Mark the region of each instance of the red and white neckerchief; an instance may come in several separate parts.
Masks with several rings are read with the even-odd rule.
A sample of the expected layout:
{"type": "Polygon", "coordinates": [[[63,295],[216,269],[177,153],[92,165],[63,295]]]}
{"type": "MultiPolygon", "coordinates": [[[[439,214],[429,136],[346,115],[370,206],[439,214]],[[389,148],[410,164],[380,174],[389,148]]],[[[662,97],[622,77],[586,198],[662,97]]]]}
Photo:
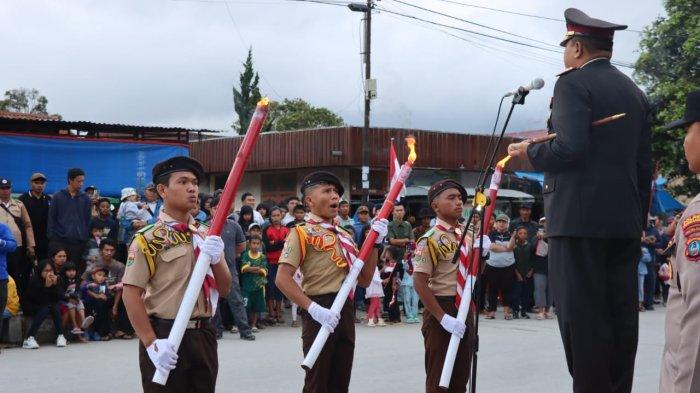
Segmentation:
{"type": "MultiPolygon", "coordinates": [[[[468,279],[476,281],[476,273],[469,270],[472,270],[470,264],[471,247],[467,247],[464,243],[459,246],[459,261],[457,273],[457,285],[456,298],[455,302],[457,307],[459,307],[464,289],[468,279]]],[[[461,240],[462,232],[462,227],[454,227],[446,228],[438,223],[436,227],[442,231],[454,233],[458,241],[461,240]]]]}
{"type": "MultiPolygon", "coordinates": [[[[308,219],[307,222],[313,225],[317,225],[334,233],[340,243],[341,249],[348,265],[348,270],[349,272],[358,256],[358,251],[351,239],[350,239],[339,229],[335,226],[329,223],[316,221],[312,219],[308,219]]],[[[349,297],[351,300],[354,299],[354,290],[351,290],[349,297]]]]}
{"type": "MultiPolygon", "coordinates": [[[[206,309],[211,311],[212,316],[215,315],[219,297],[218,288],[211,268],[209,268],[202,285],[202,290],[206,301],[205,308],[206,309]]],[[[200,253],[199,245],[203,242],[206,235],[200,232],[199,228],[193,225],[189,225],[184,223],[176,223],[174,224],[166,223],[169,227],[178,232],[191,234],[192,244],[194,248],[195,258],[195,262],[200,253]]]]}

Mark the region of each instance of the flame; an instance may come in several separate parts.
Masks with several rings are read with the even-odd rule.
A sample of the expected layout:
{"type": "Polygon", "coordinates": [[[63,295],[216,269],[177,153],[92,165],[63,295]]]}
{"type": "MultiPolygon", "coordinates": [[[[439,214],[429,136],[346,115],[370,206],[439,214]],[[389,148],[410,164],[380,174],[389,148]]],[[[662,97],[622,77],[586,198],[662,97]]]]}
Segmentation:
{"type": "Polygon", "coordinates": [[[258,107],[265,107],[269,106],[269,100],[267,97],[263,97],[265,98],[260,99],[257,104],[258,107]]]}
{"type": "Polygon", "coordinates": [[[414,136],[410,135],[405,139],[405,140],[409,150],[408,161],[412,164],[414,163],[417,157],[416,150],[415,152],[415,147],[416,141],[414,136]]]}
{"type": "Polygon", "coordinates": [[[497,167],[499,167],[504,168],[506,164],[512,157],[509,155],[508,155],[497,163],[497,167]]]}

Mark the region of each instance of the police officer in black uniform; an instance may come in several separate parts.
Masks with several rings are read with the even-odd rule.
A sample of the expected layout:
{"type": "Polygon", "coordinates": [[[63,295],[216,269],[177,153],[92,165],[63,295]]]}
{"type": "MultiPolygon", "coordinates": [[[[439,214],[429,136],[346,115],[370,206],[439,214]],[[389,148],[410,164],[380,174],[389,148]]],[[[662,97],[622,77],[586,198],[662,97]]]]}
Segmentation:
{"type": "Polygon", "coordinates": [[[640,239],[648,212],[651,178],[650,130],[648,101],[634,82],[611,64],[614,31],[627,27],[592,18],[579,10],[571,8],[565,11],[567,32],[563,42],[566,69],[555,84],[549,132],[556,132],[556,139],[542,144],[531,144],[527,141],[508,146],[512,156],[528,157],[535,170],[546,172],[543,190],[549,237],[549,275],[569,370],[573,378],[573,392],[631,392],[638,335],[637,290],[637,264],[640,257],[640,239]],[[599,126],[593,126],[591,122],[623,112],[624,118],[599,126]]]}

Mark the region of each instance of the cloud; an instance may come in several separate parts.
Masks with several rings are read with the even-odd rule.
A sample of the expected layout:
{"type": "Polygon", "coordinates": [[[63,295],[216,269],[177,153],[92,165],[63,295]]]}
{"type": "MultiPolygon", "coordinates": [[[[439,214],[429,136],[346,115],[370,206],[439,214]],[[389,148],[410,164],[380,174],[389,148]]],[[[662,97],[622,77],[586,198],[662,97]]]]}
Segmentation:
{"type": "MultiPolygon", "coordinates": [[[[348,8],[274,0],[231,0],[228,4],[196,1],[134,1],[104,2],[81,0],[54,1],[24,0],[0,4],[0,33],[3,37],[3,71],[0,75],[0,91],[20,87],[38,88],[49,100],[49,111],[62,114],[65,119],[229,130],[234,118],[231,89],[237,78],[248,47],[253,45],[255,66],[262,76],[262,91],[274,99],[299,97],[338,112],[349,124],[362,125],[361,38],[360,13],[349,12],[348,8]]],[[[373,15],[372,56],[372,76],[378,80],[378,98],[372,104],[372,125],[454,131],[485,132],[491,129],[500,95],[539,76],[547,82],[543,91],[533,92],[514,114],[510,129],[543,128],[557,72],[562,69],[560,55],[498,43],[461,33],[470,42],[466,42],[419,23],[381,12],[373,15]]],[[[576,6],[593,16],[642,28],[664,11],[657,2],[561,1],[480,1],[483,5],[560,18],[567,6],[576,6]]],[[[564,24],[460,6],[436,0],[406,0],[413,3],[523,35],[556,44],[564,33],[564,24]]],[[[634,62],[639,34],[617,33],[614,58],[634,62]]],[[[418,11],[389,0],[380,1],[381,7],[467,28],[479,29],[450,19],[418,11]]]]}

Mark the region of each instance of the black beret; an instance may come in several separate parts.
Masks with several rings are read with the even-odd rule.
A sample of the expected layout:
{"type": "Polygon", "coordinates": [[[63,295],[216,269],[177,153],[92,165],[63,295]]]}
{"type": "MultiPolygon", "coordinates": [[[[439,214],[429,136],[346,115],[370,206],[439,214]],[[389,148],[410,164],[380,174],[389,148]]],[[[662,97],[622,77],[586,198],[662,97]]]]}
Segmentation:
{"type": "Polygon", "coordinates": [[[432,204],[433,200],[441,193],[446,190],[454,188],[458,190],[461,194],[462,200],[465,204],[467,202],[468,196],[466,189],[458,182],[454,180],[450,179],[445,179],[437,182],[432,185],[429,190],[428,193],[429,204],[432,204]]]}
{"type": "Polygon", "coordinates": [[[680,127],[684,127],[689,124],[700,121],[700,90],[696,90],[689,93],[686,97],[686,104],[685,113],[683,118],[670,123],[664,125],[663,130],[666,131],[680,127]]]}
{"type": "Polygon", "coordinates": [[[339,178],[335,175],[329,172],[323,171],[318,171],[310,174],[306,176],[303,180],[301,184],[301,193],[304,194],[305,190],[310,187],[319,184],[330,184],[335,186],[338,193],[341,197],[344,193],[344,188],[339,178]]]}
{"type": "Polygon", "coordinates": [[[201,164],[197,160],[184,156],[176,156],[156,164],[152,170],[152,179],[154,183],[157,183],[159,178],[165,175],[181,171],[188,171],[194,174],[200,182],[204,179],[204,170],[201,164]]]}

